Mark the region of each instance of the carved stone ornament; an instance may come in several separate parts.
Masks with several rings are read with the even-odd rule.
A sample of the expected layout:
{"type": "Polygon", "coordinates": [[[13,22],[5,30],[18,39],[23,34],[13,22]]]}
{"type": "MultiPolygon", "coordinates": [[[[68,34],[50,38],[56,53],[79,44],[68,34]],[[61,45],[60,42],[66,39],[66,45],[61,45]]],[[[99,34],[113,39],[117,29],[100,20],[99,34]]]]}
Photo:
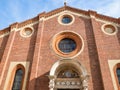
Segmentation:
{"type": "Polygon", "coordinates": [[[48,76],[50,80],[49,85],[50,90],[54,90],[55,84],[55,76],[48,76]]]}
{"type": "Polygon", "coordinates": [[[83,89],[84,90],[88,90],[88,83],[89,75],[86,75],[83,79],[82,83],[83,89]]]}

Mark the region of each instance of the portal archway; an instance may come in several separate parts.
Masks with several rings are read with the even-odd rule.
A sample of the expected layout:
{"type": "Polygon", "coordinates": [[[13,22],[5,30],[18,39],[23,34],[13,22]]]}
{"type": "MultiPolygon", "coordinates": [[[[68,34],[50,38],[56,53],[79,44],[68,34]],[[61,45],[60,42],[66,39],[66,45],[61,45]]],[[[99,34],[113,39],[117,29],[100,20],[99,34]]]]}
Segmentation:
{"type": "Polygon", "coordinates": [[[49,78],[50,79],[49,86],[50,90],[87,90],[88,88],[88,76],[87,72],[83,66],[78,61],[69,59],[63,59],[65,60],[60,60],[55,63],[52,67],[50,71],[49,78]]]}

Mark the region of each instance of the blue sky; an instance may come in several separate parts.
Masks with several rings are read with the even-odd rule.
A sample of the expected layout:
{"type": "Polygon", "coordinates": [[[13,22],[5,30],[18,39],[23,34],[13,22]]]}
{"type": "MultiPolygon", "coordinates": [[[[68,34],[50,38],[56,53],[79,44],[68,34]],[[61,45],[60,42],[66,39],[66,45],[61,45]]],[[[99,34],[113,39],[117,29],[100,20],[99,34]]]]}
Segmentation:
{"type": "MultiPolygon", "coordinates": [[[[9,26],[11,24],[15,22],[20,22],[31,18],[36,16],[40,13],[44,11],[48,12],[49,11],[53,10],[57,8],[59,8],[63,6],[64,0],[0,0],[0,30],[5,28],[9,26]]],[[[67,5],[69,5],[69,6],[85,10],[93,10],[98,12],[98,13],[106,15],[117,18],[120,17],[120,0],[67,0],[67,5]]]]}

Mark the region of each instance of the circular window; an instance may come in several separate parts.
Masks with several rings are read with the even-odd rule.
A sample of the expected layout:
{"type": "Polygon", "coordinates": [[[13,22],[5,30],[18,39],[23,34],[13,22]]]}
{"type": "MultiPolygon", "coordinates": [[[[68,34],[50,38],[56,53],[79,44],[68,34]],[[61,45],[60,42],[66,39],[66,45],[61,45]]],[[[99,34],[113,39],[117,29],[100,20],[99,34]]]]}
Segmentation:
{"type": "Polygon", "coordinates": [[[63,57],[70,57],[68,58],[73,57],[74,57],[79,54],[82,50],[83,44],[81,37],[77,34],[72,32],[62,32],[58,34],[53,37],[52,42],[52,47],[56,54],[63,57]]]}
{"type": "Polygon", "coordinates": [[[72,20],[72,18],[70,16],[66,15],[64,17],[63,15],[62,22],[62,23],[67,24],[71,22],[72,20]]]}
{"type": "Polygon", "coordinates": [[[117,28],[114,26],[110,24],[106,24],[102,26],[102,30],[105,34],[112,35],[116,34],[117,32],[117,28]]]}
{"type": "Polygon", "coordinates": [[[74,16],[70,14],[65,14],[67,13],[60,15],[58,18],[58,22],[63,25],[71,25],[74,21],[74,16]]]}
{"type": "Polygon", "coordinates": [[[31,28],[26,28],[20,32],[23,37],[28,37],[32,35],[33,31],[31,28]]]}
{"type": "Polygon", "coordinates": [[[69,53],[75,50],[76,48],[76,42],[72,39],[68,38],[64,38],[59,42],[58,46],[61,51],[65,53],[69,53]]]}
{"type": "Polygon", "coordinates": [[[27,36],[31,34],[32,32],[33,31],[29,28],[26,28],[23,33],[26,37],[27,36]]]}

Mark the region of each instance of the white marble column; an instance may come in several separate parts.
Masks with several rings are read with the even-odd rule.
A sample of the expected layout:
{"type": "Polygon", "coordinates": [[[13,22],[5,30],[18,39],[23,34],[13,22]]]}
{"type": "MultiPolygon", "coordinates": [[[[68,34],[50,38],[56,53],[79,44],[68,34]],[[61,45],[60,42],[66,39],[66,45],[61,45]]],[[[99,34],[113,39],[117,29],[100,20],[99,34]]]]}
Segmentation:
{"type": "Polygon", "coordinates": [[[56,90],[54,89],[55,87],[55,76],[48,76],[50,80],[49,85],[50,90],[56,90]]]}
{"type": "Polygon", "coordinates": [[[83,80],[82,85],[83,83],[83,90],[88,90],[88,84],[87,80],[83,80]]]}
{"type": "Polygon", "coordinates": [[[82,78],[82,82],[83,90],[88,90],[88,83],[89,75],[84,76],[82,78]]]}

